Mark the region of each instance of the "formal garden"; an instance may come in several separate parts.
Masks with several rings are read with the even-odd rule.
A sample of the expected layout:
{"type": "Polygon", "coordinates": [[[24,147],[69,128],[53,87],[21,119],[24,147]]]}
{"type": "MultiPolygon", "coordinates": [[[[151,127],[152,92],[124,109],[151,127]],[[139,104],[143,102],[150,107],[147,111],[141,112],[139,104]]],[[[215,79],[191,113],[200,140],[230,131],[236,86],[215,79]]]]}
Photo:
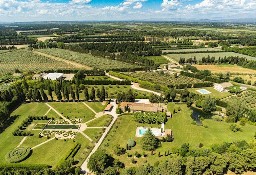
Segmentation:
{"type": "Polygon", "coordinates": [[[10,165],[14,163],[24,166],[37,165],[45,165],[57,168],[61,166],[65,162],[72,152],[72,159],[76,160],[76,165],[81,165],[105,130],[112,120],[112,116],[102,114],[95,118],[96,114],[102,112],[105,106],[105,105],[99,102],[88,102],[85,104],[73,102],[69,103],[53,102],[46,103],[27,103],[23,104],[10,115],[16,118],[13,123],[2,133],[0,135],[1,142],[0,145],[1,151],[0,156],[5,158],[0,160],[0,165],[10,165]]]}

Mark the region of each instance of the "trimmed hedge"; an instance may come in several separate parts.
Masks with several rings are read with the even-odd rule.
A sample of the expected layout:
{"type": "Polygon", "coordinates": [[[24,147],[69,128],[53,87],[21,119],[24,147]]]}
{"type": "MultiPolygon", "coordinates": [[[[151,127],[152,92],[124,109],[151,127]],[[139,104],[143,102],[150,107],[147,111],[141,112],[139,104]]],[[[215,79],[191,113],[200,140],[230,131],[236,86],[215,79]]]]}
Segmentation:
{"type": "Polygon", "coordinates": [[[6,156],[6,160],[11,163],[16,163],[21,162],[26,159],[30,156],[32,152],[31,148],[21,147],[17,147],[19,148],[16,148],[8,153],[6,156]]]}

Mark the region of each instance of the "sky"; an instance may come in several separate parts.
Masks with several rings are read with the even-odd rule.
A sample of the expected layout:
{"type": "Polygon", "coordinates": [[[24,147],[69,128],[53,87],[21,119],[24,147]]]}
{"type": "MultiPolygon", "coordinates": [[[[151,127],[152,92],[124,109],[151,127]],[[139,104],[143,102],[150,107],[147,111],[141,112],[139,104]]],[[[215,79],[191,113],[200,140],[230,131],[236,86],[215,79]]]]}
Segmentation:
{"type": "Polygon", "coordinates": [[[169,21],[192,20],[202,20],[241,19],[256,18],[256,0],[0,0],[0,22],[18,22],[41,21],[121,21],[134,20],[169,21]]]}

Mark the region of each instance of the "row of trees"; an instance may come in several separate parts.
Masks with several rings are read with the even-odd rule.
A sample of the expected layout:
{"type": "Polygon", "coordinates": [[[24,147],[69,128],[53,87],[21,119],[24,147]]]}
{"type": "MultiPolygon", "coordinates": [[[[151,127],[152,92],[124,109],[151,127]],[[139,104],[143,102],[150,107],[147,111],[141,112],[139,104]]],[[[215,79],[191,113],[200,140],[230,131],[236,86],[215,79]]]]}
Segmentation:
{"type": "Polygon", "coordinates": [[[156,112],[158,113],[152,112],[142,112],[140,113],[135,113],[134,115],[135,117],[135,121],[140,123],[155,124],[161,124],[166,122],[167,121],[167,117],[165,112],[156,112]]]}
{"type": "Polygon", "coordinates": [[[212,57],[208,55],[207,57],[203,57],[199,59],[196,58],[196,56],[186,59],[181,57],[179,60],[179,63],[182,64],[188,63],[193,64],[233,64],[231,65],[237,64],[242,65],[245,61],[246,63],[247,59],[243,57],[233,56],[223,57],[219,57],[217,58],[213,56],[212,57]]]}
{"type": "Polygon", "coordinates": [[[181,71],[181,75],[182,75],[199,79],[205,81],[209,81],[207,82],[202,83],[202,86],[199,85],[201,84],[197,84],[200,86],[193,86],[195,87],[204,87],[213,86],[213,82],[217,83],[226,82],[230,80],[230,73],[223,74],[223,73],[216,74],[212,74],[211,71],[207,70],[199,70],[195,67],[190,65],[186,65],[184,68],[184,71],[181,71]]]}
{"type": "Polygon", "coordinates": [[[77,42],[75,43],[80,42],[117,42],[124,41],[128,42],[135,41],[144,41],[144,37],[142,37],[138,35],[90,35],[90,36],[82,34],[79,34],[75,35],[70,35],[61,37],[54,39],[58,42],[70,43],[77,42]]]}

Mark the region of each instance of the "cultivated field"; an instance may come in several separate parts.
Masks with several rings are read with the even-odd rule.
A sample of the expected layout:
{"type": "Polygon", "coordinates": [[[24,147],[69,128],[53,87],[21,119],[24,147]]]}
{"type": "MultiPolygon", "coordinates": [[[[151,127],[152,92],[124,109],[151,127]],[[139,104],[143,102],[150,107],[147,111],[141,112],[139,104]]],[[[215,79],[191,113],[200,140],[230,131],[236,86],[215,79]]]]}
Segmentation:
{"type": "Polygon", "coordinates": [[[192,65],[195,66],[197,69],[202,70],[209,70],[213,73],[225,73],[229,72],[231,73],[248,74],[256,74],[256,70],[244,68],[239,66],[233,65],[192,65]]]}
{"type": "Polygon", "coordinates": [[[74,68],[74,66],[67,64],[63,62],[54,60],[41,56],[34,54],[30,51],[26,50],[16,50],[9,52],[5,52],[1,54],[0,55],[0,73],[3,73],[14,72],[15,68],[21,71],[41,71],[55,69],[70,69],[74,68]]]}
{"type": "Polygon", "coordinates": [[[154,64],[160,64],[158,65],[165,64],[169,63],[169,61],[165,58],[162,56],[150,56],[145,58],[148,58],[146,59],[152,60],[156,63],[154,64]]]}
{"type": "Polygon", "coordinates": [[[86,65],[90,67],[106,70],[109,69],[130,68],[138,67],[138,66],[127,63],[126,63],[119,61],[107,59],[100,57],[95,57],[89,54],[80,53],[62,49],[43,49],[38,51],[51,55],[75,62],[86,65]]]}
{"type": "Polygon", "coordinates": [[[184,53],[201,52],[208,52],[206,51],[214,52],[218,52],[222,50],[219,48],[199,48],[197,49],[183,49],[167,50],[163,50],[162,53],[175,53],[179,52],[184,53]]]}
{"type": "Polygon", "coordinates": [[[244,91],[240,94],[234,96],[230,96],[230,97],[224,99],[223,101],[227,103],[228,104],[232,102],[238,101],[238,100],[244,103],[248,109],[252,109],[255,110],[256,108],[256,91],[248,90],[246,91],[244,91]]]}
{"type": "Polygon", "coordinates": [[[238,74],[236,75],[232,75],[231,78],[240,77],[243,79],[247,81],[251,81],[251,83],[252,83],[256,82],[256,74],[252,74],[244,75],[238,74]]]}
{"type": "Polygon", "coordinates": [[[170,85],[188,84],[202,83],[204,81],[202,81],[198,79],[193,78],[184,76],[179,76],[175,78],[173,75],[167,74],[162,74],[155,72],[135,72],[133,73],[125,73],[123,74],[128,75],[134,78],[139,78],[137,79],[142,80],[154,83],[156,84],[165,86],[170,85]]]}
{"type": "Polygon", "coordinates": [[[240,54],[239,53],[229,52],[219,52],[215,53],[194,53],[184,54],[186,53],[182,54],[169,54],[167,55],[168,57],[177,61],[181,60],[180,59],[180,58],[184,58],[187,59],[196,57],[196,58],[198,61],[202,59],[204,57],[209,57],[207,56],[214,57],[215,57],[215,59],[221,58],[232,56],[239,57],[243,57],[249,60],[256,60],[256,58],[254,57],[249,56],[240,54]]]}

